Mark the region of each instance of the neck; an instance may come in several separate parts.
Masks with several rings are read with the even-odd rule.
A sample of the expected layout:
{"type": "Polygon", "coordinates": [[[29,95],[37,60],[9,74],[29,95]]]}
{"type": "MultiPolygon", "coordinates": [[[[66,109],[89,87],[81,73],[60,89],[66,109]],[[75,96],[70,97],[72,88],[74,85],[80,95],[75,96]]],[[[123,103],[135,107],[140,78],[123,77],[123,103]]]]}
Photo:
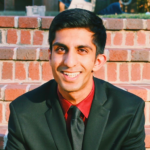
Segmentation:
{"type": "Polygon", "coordinates": [[[93,85],[93,78],[88,86],[86,86],[78,91],[72,91],[70,92],[62,90],[58,85],[58,89],[61,95],[68,101],[74,105],[76,105],[86,98],[88,96],[92,89],[93,85]]]}

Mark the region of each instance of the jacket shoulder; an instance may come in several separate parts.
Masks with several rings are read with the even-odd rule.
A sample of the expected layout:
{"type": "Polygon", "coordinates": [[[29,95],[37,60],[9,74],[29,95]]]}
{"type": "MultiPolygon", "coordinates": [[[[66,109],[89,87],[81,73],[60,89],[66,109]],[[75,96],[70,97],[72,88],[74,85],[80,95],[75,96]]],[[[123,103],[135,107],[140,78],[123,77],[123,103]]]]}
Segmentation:
{"type": "Polygon", "coordinates": [[[96,84],[100,84],[103,88],[106,94],[107,98],[119,103],[133,105],[137,105],[135,104],[139,105],[140,103],[144,103],[143,99],[136,95],[127,91],[127,90],[114,85],[106,81],[99,79],[96,78],[95,81],[96,84]]]}
{"type": "Polygon", "coordinates": [[[51,92],[48,92],[52,90],[50,89],[57,87],[57,85],[55,81],[56,80],[51,80],[47,82],[33,90],[26,93],[20,96],[13,101],[12,100],[11,105],[18,107],[20,106],[23,107],[23,106],[35,103],[41,103],[45,101],[48,97],[50,95],[47,95],[51,92]]]}

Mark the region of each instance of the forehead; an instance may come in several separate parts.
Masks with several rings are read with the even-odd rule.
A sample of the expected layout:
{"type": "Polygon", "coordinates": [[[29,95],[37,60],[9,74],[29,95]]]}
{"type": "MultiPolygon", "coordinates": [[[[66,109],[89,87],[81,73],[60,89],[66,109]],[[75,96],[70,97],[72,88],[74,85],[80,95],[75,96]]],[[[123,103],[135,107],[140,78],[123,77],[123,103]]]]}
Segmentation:
{"type": "Polygon", "coordinates": [[[72,43],[76,44],[74,43],[79,44],[85,44],[89,43],[90,44],[94,44],[92,43],[93,37],[93,32],[92,32],[85,28],[66,28],[64,29],[63,29],[56,31],[55,38],[53,42],[53,43],[57,42],[61,42],[65,44],[65,43],[68,44],[74,44],[72,43]]]}

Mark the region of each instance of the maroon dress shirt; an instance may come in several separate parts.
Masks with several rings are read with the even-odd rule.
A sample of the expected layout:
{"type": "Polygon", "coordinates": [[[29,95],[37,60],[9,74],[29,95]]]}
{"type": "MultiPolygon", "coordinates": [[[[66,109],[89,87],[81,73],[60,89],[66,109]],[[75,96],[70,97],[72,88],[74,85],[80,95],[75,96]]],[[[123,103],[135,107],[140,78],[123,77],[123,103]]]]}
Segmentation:
{"type": "MultiPolygon", "coordinates": [[[[76,105],[75,105],[81,112],[81,116],[80,116],[85,124],[86,126],[87,121],[90,111],[94,95],[95,91],[95,87],[94,82],[93,80],[93,86],[91,91],[87,97],[79,103],[76,105]]],[[[57,87],[57,92],[60,103],[64,114],[65,122],[66,120],[66,125],[69,136],[70,138],[70,124],[72,113],[69,109],[73,104],[68,101],[65,99],[63,97],[60,93],[57,87]]]]}

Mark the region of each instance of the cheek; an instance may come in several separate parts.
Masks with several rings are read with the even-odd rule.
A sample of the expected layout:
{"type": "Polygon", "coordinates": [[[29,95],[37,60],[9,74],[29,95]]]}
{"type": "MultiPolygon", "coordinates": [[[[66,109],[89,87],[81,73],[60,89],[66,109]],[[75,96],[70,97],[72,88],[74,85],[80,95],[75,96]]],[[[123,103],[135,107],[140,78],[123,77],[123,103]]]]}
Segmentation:
{"type": "Polygon", "coordinates": [[[82,65],[86,72],[89,73],[87,72],[92,72],[94,67],[94,62],[93,62],[90,61],[86,62],[83,64],[82,65]]]}
{"type": "Polygon", "coordinates": [[[86,59],[81,59],[83,60],[82,63],[85,67],[86,65],[86,68],[89,68],[94,66],[95,62],[95,58],[88,58],[86,59]]]}
{"type": "Polygon", "coordinates": [[[61,62],[63,62],[62,58],[54,57],[53,59],[52,57],[50,64],[54,74],[56,72],[62,69],[60,68],[64,65],[62,65],[63,63],[61,62]]]}
{"type": "Polygon", "coordinates": [[[55,55],[51,58],[50,63],[54,66],[56,66],[62,62],[62,58],[60,57],[56,57],[55,55]]]}

